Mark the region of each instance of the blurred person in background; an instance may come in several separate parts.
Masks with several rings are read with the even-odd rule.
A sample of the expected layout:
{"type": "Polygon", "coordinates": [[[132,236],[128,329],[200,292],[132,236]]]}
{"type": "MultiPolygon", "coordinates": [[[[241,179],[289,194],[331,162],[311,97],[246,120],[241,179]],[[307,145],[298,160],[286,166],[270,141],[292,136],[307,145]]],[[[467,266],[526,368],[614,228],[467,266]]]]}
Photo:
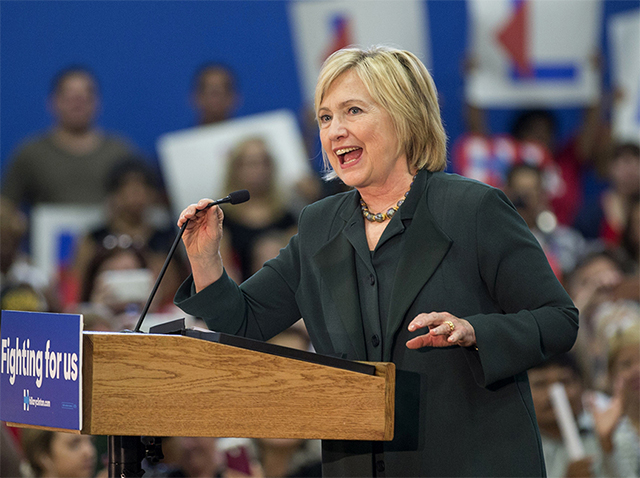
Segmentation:
{"type": "Polygon", "coordinates": [[[622,249],[628,257],[630,265],[632,265],[637,273],[640,265],[640,196],[637,196],[632,198],[629,205],[629,210],[625,230],[622,235],[621,244],[622,249]]]}
{"type": "Polygon", "coordinates": [[[614,150],[607,168],[609,181],[609,186],[597,197],[585,204],[580,210],[575,222],[575,227],[582,232],[585,238],[601,240],[604,244],[610,247],[616,247],[621,245],[623,236],[631,210],[640,193],[640,147],[633,143],[625,143],[618,146],[614,150]]]}
{"type": "Polygon", "coordinates": [[[218,439],[214,437],[176,437],[169,440],[174,443],[171,446],[172,454],[168,458],[173,461],[171,470],[167,475],[173,477],[208,478],[219,477],[223,476],[224,466],[223,460],[217,446],[218,439]]]}
{"type": "Polygon", "coordinates": [[[74,311],[74,313],[83,314],[83,330],[88,331],[101,331],[108,332],[115,331],[113,327],[113,311],[108,307],[103,304],[95,303],[84,303],[79,305],[74,311]]]}
{"type": "MultiPolygon", "coordinates": [[[[232,118],[240,102],[240,96],[238,92],[238,80],[233,70],[227,65],[220,63],[206,63],[197,69],[193,79],[192,102],[197,115],[197,123],[201,126],[218,124],[232,118]]],[[[319,198],[322,193],[322,186],[316,175],[310,175],[300,179],[295,186],[298,199],[300,203],[298,209],[319,198]]]]}
{"type": "Polygon", "coordinates": [[[0,422],[0,476],[5,477],[17,477],[21,476],[20,467],[22,455],[19,443],[15,436],[6,425],[5,422],[0,422]]]}
{"type": "Polygon", "coordinates": [[[34,429],[23,429],[21,439],[27,466],[29,473],[25,476],[61,478],[89,478],[94,476],[95,470],[96,451],[91,436],[77,434],[34,429]]]}
{"type": "Polygon", "coordinates": [[[22,251],[22,243],[27,232],[28,223],[26,215],[18,209],[13,201],[5,197],[0,197],[0,294],[2,302],[2,309],[36,311],[59,311],[59,303],[55,288],[44,272],[32,264],[29,256],[22,251]]]}
{"type": "Polygon", "coordinates": [[[592,400],[591,409],[594,415],[597,430],[604,450],[613,455],[613,460],[618,470],[615,476],[628,477],[640,477],[640,315],[616,321],[608,327],[608,365],[612,383],[613,395],[608,407],[598,407],[596,401],[592,400]]]}
{"type": "Polygon", "coordinates": [[[547,472],[547,476],[559,478],[606,477],[612,476],[611,463],[611,457],[606,455],[603,451],[594,427],[593,419],[583,406],[583,399],[587,399],[579,366],[570,354],[562,354],[528,371],[529,379],[538,426],[540,430],[547,472]],[[578,460],[572,460],[565,445],[550,393],[550,388],[555,382],[563,385],[580,433],[580,437],[586,456],[578,460]]]}
{"type": "Polygon", "coordinates": [[[231,118],[238,105],[239,97],[237,90],[237,79],[231,68],[220,63],[206,63],[198,68],[193,77],[192,102],[197,115],[197,124],[202,125],[208,125],[218,123],[231,118]]]}
{"type": "Polygon", "coordinates": [[[604,250],[588,253],[566,277],[565,286],[580,313],[580,326],[575,347],[576,356],[586,377],[588,386],[600,390],[608,390],[608,374],[606,364],[606,345],[598,331],[603,317],[611,308],[628,301],[635,303],[639,301],[640,288],[637,275],[631,274],[621,257],[615,250],[604,250]]]}
{"type": "Polygon", "coordinates": [[[582,121],[578,129],[568,140],[560,145],[558,141],[558,126],[556,117],[552,110],[536,109],[523,111],[517,114],[512,124],[510,134],[519,143],[536,145],[543,148],[552,160],[546,164],[547,172],[545,179],[545,186],[548,190],[551,209],[557,217],[559,223],[569,226],[573,224],[576,215],[584,201],[584,186],[585,178],[594,168],[594,164],[600,161],[602,145],[608,136],[600,118],[602,106],[596,105],[584,109],[582,121]]]}
{"type": "Polygon", "coordinates": [[[569,227],[558,223],[555,214],[551,213],[548,194],[543,185],[543,173],[539,168],[525,164],[519,164],[514,166],[508,171],[504,191],[525,221],[529,228],[541,245],[557,277],[562,281],[563,274],[573,269],[579,260],[586,252],[587,244],[581,234],[569,227]]]}
{"type": "Polygon", "coordinates": [[[94,74],[84,66],[72,66],[57,73],[52,81],[48,106],[55,122],[49,131],[27,141],[16,149],[9,160],[8,169],[2,184],[2,193],[17,204],[58,203],[93,204],[101,203],[105,195],[105,177],[114,165],[132,152],[132,147],[121,139],[100,130],[95,123],[99,108],[99,98],[98,85],[94,74]]]}
{"type": "Polygon", "coordinates": [[[277,256],[280,250],[287,245],[290,238],[290,233],[279,231],[272,231],[260,236],[255,242],[252,248],[252,259],[251,274],[256,272],[269,260],[277,256]]]}
{"type": "Polygon", "coordinates": [[[228,192],[240,189],[248,189],[252,200],[225,210],[226,219],[224,225],[227,242],[228,263],[232,270],[234,264],[237,270],[235,279],[238,284],[251,276],[254,268],[254,248],[258,240],[265,235],[274,232],[282,233],[287,241],[297,231],[297,220],[282,199],[282,193],[276,179],[276,165],[264,139],[257,136],[240,141],[230,153],[225,187],[228,192]]]}
{"type": "MultiPolygon", "coordinates": [[[[153,274],[148,268],[148,261],[146,251],[131,246],[127,247],[99,248],[89,263],[82,287],[80,299],[82,303],[106,307],[113,315],[112,329],[117,330],[135,325],[138,315],[145,303],[153,285],[153,274]]],[[[158,306],[158,302],[154,301],[151,312],[158,306]]]]}
{"type": "MultiPolygon", "coordinates": [[[[580,124],[567,140],[559,143],[557,118],[553,110],[535,107],[517,112],[513,121],[508,135],[493,135],[489,129],[485,109],[466,103],[464,114],[468,133],[455,140],[452,150],[452,167],[454,172],[481,180],[497,187],[501,187],[507,170],[513,163],[522,162],[539,167],[545,172],[545,187],[549,193],[550,205],[559,223],[572,227],[578,211],[593,188],[602,188],[601,181],[597,177],[610,140],[610,133],[605,114],[609,107],[611,95],[603,94],[598,102],[584,107],[580,124]],[[473,171],[478,167],[482,171],[473,171]]],[[[468,72],[476,68],[477,62],[473,56],[468,56],[464,62],[463,69],[468,72]]],[[[595,54],[591,60],[595,68],[600,69],[603,64],[599,54],[595,54]]]]}
{"type": "MultiPolygon", "coordinates": [[[[131,157],[119,163],[110,171],[106,181],[106,189],[108,194],[105,199],[106,221],[81,238],[75,254],[73,270],[73,276],[79,291],[80,285],[87,284],[88,266],[99,250],[132,247],[140,251],[144,250],[149,269],[157,274],[162,266],[177,233],[175,227],[167,220],[166,205],[163,199],[164,195],[155,172],[143,159],[131,157]]],[[[158,292],[160,302],[171,304],[171,295],[188,274],[184,258],[180,254],[180,249],[171,262],[158,292]]]]}

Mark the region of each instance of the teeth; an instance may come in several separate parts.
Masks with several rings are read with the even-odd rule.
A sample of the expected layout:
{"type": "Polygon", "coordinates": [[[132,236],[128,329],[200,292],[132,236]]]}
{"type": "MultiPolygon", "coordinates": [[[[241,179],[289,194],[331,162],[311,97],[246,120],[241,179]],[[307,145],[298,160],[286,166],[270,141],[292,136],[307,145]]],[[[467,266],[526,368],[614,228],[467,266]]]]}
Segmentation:
{"type": "Polygon", "coordinates": [[[348,148],[343,148],[336,151],[336,155],[342,155],[352,151],[354,151],[361,148],[355,147],[350,147],[348,148]]]}

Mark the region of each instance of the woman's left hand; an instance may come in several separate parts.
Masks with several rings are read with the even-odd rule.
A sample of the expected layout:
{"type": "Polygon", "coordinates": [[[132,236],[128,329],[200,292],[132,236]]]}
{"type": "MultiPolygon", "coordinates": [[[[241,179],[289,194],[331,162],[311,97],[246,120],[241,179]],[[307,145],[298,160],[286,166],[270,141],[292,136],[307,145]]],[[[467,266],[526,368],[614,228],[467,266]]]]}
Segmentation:
{"type": "Polygon", "coordinates": [[[458,318],[447,312],[432,312],[430,313],[422,313],[415,317],[408,326],[408,330],[412,332],[425,327],[429,328],[427,333],[413,338],[406,343],[406,346],[411,349],[416,349],[427,346],[432,347],[445,347],[455,345],[466,347],[476,346],[476,341],[475,330],[468,321],[458,318]]]}

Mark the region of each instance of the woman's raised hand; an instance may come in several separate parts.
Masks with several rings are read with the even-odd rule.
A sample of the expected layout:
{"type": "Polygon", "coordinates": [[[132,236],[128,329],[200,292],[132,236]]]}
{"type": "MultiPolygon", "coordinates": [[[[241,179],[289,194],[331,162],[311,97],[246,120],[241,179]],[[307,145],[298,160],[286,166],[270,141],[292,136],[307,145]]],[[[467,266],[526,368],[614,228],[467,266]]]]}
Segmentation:
{"type": "Polygon", "coordinates": [[[202,199],[197,203],[189,206],[181,212],[177,225],[181,227],[188,221],[182,236],[183,242],[191,265],[194,282],[197,291],[201,290],[221,277],[223,270],[222,260],[220,254],[220,243],[223,231],[222,227],[224,215],[219,206],[206,207],[213,201],[209,199],[202,199]]]}

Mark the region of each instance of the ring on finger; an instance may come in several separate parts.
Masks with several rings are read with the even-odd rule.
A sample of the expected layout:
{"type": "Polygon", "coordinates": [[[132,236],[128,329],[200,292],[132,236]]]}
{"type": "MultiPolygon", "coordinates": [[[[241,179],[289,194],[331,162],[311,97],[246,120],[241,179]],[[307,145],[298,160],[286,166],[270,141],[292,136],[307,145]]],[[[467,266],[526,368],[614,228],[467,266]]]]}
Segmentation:
{"type": "Polygon", "coordinates": [[[455,323],[454,325],[452,321],[445,321],[444,323],[448,325],[450,329],[450,333],[452,333],[455,329],[455,323]]]}

